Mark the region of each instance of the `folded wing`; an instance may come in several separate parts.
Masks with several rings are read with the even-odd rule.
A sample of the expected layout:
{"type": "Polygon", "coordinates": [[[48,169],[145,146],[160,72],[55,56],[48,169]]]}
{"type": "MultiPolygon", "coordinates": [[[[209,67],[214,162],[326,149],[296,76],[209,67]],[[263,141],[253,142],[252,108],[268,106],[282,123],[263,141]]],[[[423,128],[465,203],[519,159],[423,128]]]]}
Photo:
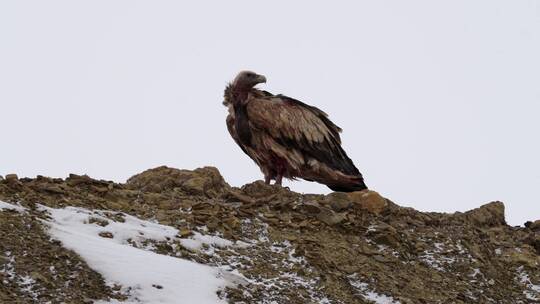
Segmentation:
{"type": "Polygon", "coordinates": [[[361,174],[342,148],[340,136],[341,129],[328,119],[327,114],[317,108],[283,95],[250,98],[247,104],[247,112],[251,127],[255,133],[266,132],[276,142],[290,149],[299,151],[307,161],[311,158],[316,160],[335,170],[347,175],[361,178],[361,174]]]}

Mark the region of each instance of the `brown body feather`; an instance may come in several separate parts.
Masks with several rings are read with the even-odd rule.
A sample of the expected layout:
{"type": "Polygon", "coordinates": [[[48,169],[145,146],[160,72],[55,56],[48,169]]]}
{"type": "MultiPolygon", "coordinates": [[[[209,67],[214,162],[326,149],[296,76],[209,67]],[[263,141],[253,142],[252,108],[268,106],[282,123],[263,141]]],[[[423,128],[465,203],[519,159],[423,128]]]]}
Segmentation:
{"type": "Polygon", "coordinates": [[[341,129],[328,119],[327,115],[319,109],[283,95],[275,95],[253,88],[238,88],[234,83],[225,88],[224,103],[230,110],[226,120],[228,131],[239,146],[259,166],[265,177],[266,182],[273,178],[280,184],[282,176],[291,179],[300,178],[321,183],[336,191],[354,191],[366,189],[362,176],[351,160],[342,148],[339,133],[341,129]]]}

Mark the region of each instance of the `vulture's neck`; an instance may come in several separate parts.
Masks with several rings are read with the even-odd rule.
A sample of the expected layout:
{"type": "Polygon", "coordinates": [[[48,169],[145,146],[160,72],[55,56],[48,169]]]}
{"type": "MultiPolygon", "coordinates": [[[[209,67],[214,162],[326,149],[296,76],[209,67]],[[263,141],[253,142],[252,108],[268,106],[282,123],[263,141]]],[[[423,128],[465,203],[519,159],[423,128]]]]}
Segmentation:
{"type": "Polygon", "coordinates": [[[246,88],[232,84],[229,84],[225,90],[225,99],[234,106],[245,105],[247,100],[247,99],[249,92],[254,88],[246,88]]]}

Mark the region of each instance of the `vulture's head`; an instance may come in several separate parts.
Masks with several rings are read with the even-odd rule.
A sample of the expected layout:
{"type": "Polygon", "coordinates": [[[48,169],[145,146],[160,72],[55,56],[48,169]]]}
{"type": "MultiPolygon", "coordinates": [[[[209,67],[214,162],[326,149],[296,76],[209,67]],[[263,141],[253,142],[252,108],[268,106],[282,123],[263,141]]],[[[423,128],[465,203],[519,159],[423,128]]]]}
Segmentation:
{"type": "Polygon", "coordinates": [[[251,71],[241,71],[235,78],[232,84],[238,89],[243,89],[248,90],[252,88],[256,85],[260,83],[266,83],[266,79],[265,76],[257,74],[251,71]]]}

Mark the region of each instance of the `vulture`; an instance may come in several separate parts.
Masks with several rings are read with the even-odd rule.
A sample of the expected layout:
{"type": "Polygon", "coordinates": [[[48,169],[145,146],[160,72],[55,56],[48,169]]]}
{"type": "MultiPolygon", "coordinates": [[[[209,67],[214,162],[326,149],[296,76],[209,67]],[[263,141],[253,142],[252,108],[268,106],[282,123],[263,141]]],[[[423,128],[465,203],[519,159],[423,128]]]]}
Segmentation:
{"type": "Polygon", "coordinates": [[[363,179],[362,175],[342,148],[340,136],[341,129],[330,120],[325,112],[319,109],[292,98],[280,94],[274,95],[266,91],[255,88],[258,83],[266,83],[266,77],[250,71],[242,71],[225,87],[223,104],[229,109],[226,123],[229,133],[242,150],[259,166],[264,176],[265,183],[269,184],[271,180],[275,180],[275,184],[281,185],[283,177],[293,180],[299,178],[324,184],[334,191],[349,192],[367,189],[363,179]]]}

